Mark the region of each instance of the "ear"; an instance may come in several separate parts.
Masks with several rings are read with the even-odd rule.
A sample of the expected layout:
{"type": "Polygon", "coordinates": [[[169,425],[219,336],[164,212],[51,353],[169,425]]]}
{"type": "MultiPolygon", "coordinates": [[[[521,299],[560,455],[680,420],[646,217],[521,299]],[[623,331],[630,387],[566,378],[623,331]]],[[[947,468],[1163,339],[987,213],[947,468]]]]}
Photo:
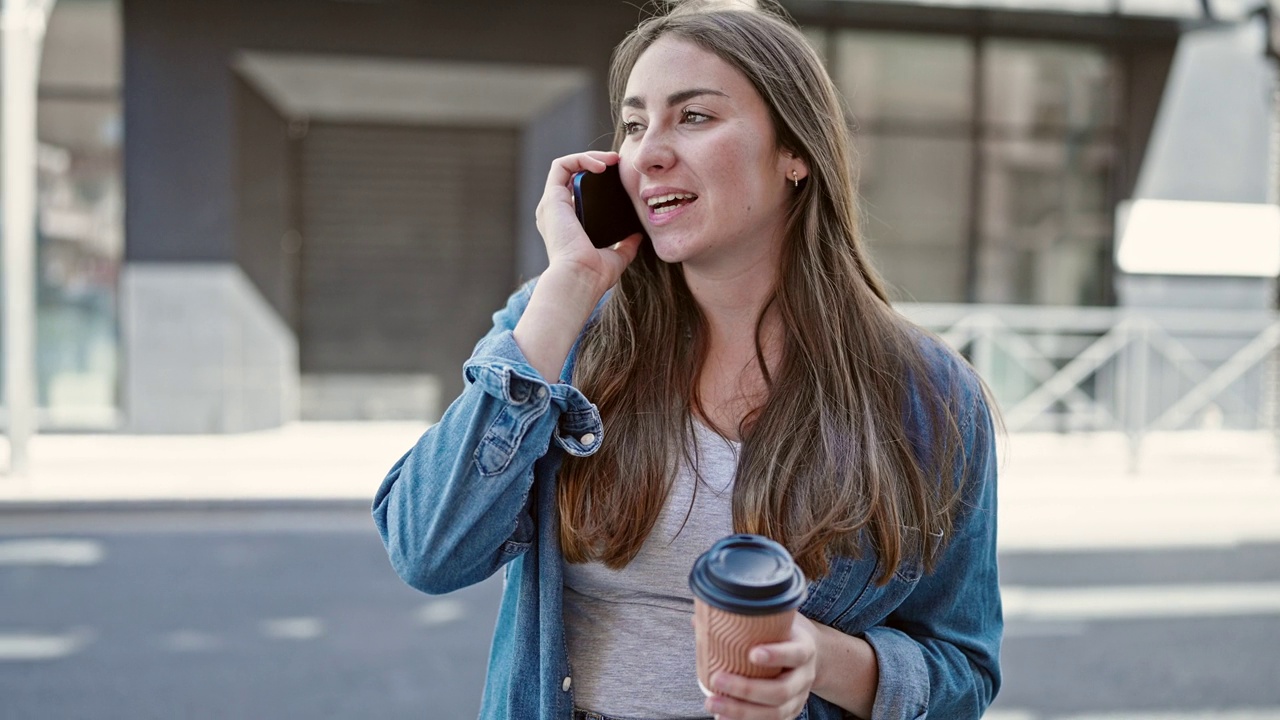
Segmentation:
{"type": "Polygon", "coordinates": [[[782,155],[782,166],[785,178],[788,182],[807,179],[809,173],[808,163],[793,152],[788,150],[783,150],[782,155]]]}

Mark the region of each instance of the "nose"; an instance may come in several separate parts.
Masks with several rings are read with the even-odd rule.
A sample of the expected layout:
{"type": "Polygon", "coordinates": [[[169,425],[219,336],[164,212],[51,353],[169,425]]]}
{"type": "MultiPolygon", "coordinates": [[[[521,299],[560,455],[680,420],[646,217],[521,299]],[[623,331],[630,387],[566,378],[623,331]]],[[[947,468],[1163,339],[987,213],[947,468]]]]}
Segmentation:
{"type": "Polygon", "coordinates": [[[631,160],[634,170],[643,175],[652,175],[669,169],[675,164],[675,155],[667,133],[660,129],[650,127],[637,142],[631,160]]]}

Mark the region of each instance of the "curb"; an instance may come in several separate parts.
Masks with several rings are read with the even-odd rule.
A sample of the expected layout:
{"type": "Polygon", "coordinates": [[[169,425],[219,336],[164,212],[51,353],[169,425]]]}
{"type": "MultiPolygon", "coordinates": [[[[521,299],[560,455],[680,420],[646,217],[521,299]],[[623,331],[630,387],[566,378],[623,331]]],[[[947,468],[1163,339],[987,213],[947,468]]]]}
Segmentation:
{"type": "Polygon", "coordinates": [[[0,499],[0,516],[12,515],[72,513],[159,513],[177,512],[194,513],[253,512],[276,512],[355,511],[370,512],[372,499],[336,498],[238,498],[216,499],[165,499],[49,500],[24,500],[0,499]]]}

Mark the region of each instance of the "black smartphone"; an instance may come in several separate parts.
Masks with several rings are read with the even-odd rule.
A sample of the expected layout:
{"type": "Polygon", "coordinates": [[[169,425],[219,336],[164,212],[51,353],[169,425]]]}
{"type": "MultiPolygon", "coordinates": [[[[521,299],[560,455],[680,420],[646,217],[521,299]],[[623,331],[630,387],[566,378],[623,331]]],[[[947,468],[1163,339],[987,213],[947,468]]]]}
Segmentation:
{"type": "Polygon", "coordinates": [[[635,233],[643,231],[643,227],[631,201],[622,184],[617,164],[608,167],[602,173],[579,172],[574,175],[572,184],[576,214],[593,245],[598,248],[609,247],[635,233]]]}

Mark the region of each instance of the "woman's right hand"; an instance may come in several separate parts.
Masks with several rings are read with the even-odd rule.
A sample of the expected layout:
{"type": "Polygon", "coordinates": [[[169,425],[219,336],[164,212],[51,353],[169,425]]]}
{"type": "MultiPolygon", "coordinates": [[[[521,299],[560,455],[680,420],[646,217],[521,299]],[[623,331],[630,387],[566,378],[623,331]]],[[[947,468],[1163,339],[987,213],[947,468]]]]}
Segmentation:
{"type": "Polygon", "coordinates": [[[637,233],[609,248],[597,248],[593,246],[576,215],[571,185],[573,176],[580,171],[599,172],[620,161],[616,152],[589,151],[560,157],[552,163],[543,195],[536,210],[537,227],[543,238],[548,256],[548,273],[558,275],[565,273],[574,276],[577,281],[589,284],[601,296],[618,281],[625,268],[634,260],[643,236],[637,233]]]}
{"type": "Polygon", "coordinates": [[[614,152],[584,152],[560,158],[553,162],[544,193],[536,212],[537,224],[547,250],[549,265],[539,278],[524,312],[513,331],[516,342],[530,364],[549,382],[557,382],[571,348],[601,297],[617,283],[628,264],[634,260],[643,236],[637,233],[609,248],[599,249],[593,246],[576,216],[570,184],[574,174],[582,170],[600,172],[620,159],[614,152]]]}

